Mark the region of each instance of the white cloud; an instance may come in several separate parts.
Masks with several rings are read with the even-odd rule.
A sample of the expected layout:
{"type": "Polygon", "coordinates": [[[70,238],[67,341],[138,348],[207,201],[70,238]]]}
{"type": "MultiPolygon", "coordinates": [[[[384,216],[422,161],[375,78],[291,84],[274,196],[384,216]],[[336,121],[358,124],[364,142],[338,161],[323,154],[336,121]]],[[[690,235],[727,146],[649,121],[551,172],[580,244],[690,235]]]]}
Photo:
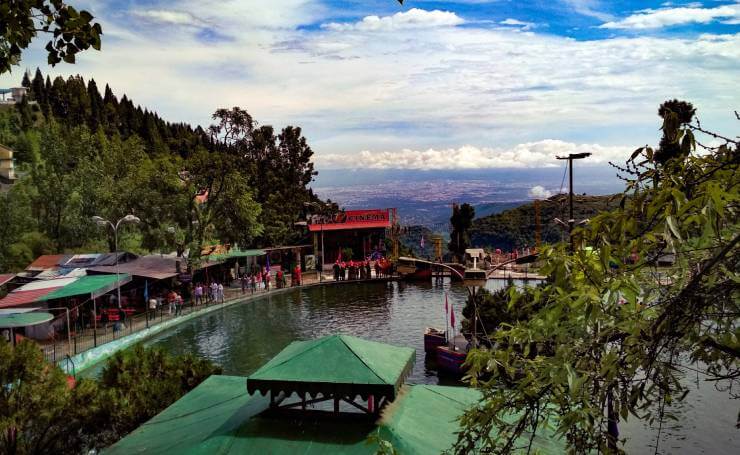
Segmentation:
{"type": "Polygon", "coordinates": [[[516,19],[508,18],[499,22],[499,24],[509,26],[519,27],[523,30],[529,30],[537,27],[537,23],[521,21],[516,19]]]}
{"type": "Polygon", "coordinates": [[[576,12],[582,15],[595,18],[604,21],[612,19],[610,15],[600,10],[601,5],[599,0],[562,0],[576,12]]]}
{"type": "Polygon", "coordinates": [[[607,22],[601,25],[600,28],[609,29],[652,29],[694,23],[706,24],[718,20],[718,19],[740,17],[740,5],[727,5],[712,8],[692,7],[685,7],[667,8],[655,10],[651,9],[644,10],[620,20],[616,21],[607,22]]]}
{"type": "Polygon", "coordinates": [[[553,193],[550,191],[545,189],[543,186],[537,185],[530,189],[528,193],[528,197],[535,199],[547,199],[551,197],[553,193]]]}
{"type": "Polygon", "coordinates": [[[390,31],[406,29],[413,29],[443,27],[450,27],[460,25],[466,21],[453,12],[434,10],[430,11],[416,8],[413,8],[407,11],[398,13],[388,16],[381,17],[374,15],[364,17],[361,21],[354,23],[338,23],[334,22],[322,25],[322,28],[334,31],[390,31]]]}
{"type": "Polygon", "coordinates": [[[206,25],[204,21],[187,12],[174,10],[154,9],[149,10],[135,10],[131,13],[136,16],[149,21],[167,24],[176,25],[194,26],[198,27],[206,25]]]}
{"type": "MultiPolygon", "coordinates": [[[[626,146],[630,150],[658,139],[657,105],[675,97],[691,100],[699,109],[703,124],[728,135],[734,135],[737,122],[731,112],[740,102],[736,86],[740,65],[740,34],[690,36],[686,38],[651,36],[580,40],[539,33],[524,34],[502,27],[474,24],[420,28],[323,30],[301,27],[322,22],[321,4],[307,0],[239,1],[184,0],[176,7],[209,24],[218,24],[218,32],[234,39],[216,44],[203,39],[193,26],[145,27],[149,22],[126,15],[105,15],[105,7],[92,12],[101,18],[106,33],[102,52],[89,51],[79,55],[77,65],[46,66],[42,39],[24,57],[23,67],[39,66],[51,76],[77,74],[95,78],[101,88],[107,82],[120,97],[124,92],[137,103],[159,112],[167,121],[209,125],[211,115],[218,107],[242,106],[264,125],[301,125],[321,165],[347,166],[360,159],[359,149],[376,156],[390,150],[388,160],[399,159],[399,166],[447,168],[465,165],[446,156],[463,157],[461,144],[471,144],[469,166],[545,166],[560,149],[542,152],[542,147],[525,148],[539,159],[514,158],[501,154],[542,138],[557,138],[569,144],[597,143],[606,146],[626,146]],[[424,163],[403,149],[439,152],[425,155],[432,164],[424,163]]],[[[15,86],[22,74],[0,75],[0,86],[15,86]]],[[[391,166],[392,162],[370,161],[370,165],[391,166]]]]}
{"type": "Polygon", "coordinates": [[[588,160],[588,164],[603,164],[611,160],[624,160],[632,150],[628,147],[607,147],[596,144],[576,144],[558,140],[547,139],[542,141],[519,144],[510,148],[483,148],[467,145],[458,148],[417,150],[407,149],[379,152],[364,150],[356,154],[320,154],[315,157],[318,166],[325,168],[352,169],[403,169],[426,170],[465,169],[524,168],[533,168],[552,167],[560,165],[556,157],[570,153],[590,152],[594,154],[588,160]]]}

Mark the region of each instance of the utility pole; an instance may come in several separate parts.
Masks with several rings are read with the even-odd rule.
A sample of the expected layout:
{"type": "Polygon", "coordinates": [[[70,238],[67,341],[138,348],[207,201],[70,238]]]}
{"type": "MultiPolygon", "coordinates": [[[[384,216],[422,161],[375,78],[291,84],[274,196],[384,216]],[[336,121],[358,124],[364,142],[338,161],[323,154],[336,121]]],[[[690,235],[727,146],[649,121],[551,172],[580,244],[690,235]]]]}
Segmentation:
{"type": "Polygon", "coordinates": [[[571,252],[575,251],[574,239],[572,234],[575,224],[573,209],[574,196],[573,183],[573,160],[582,159],[586,158],[592,154],[590,153],[580,153],[576,154],[570,154],[565,157],[555,156],[559,160],[568,160],[569,170],[569,215],[568,224],[570,243],[570,248],[571,252]]]}

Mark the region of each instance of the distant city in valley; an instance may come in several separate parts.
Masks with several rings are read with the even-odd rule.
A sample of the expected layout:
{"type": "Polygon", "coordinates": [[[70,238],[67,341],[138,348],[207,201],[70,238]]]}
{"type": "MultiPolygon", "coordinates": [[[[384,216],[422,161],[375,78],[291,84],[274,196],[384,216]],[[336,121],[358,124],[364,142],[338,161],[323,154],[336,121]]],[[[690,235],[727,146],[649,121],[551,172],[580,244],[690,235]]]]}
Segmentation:
{"type": "MultiPolygon", "coordinates": [[[[495,169],[468,171],[369,170],[320,170],[312,188],[323,198],[330,198],[346,209],[354,209],[378,207],[398,207],[402,225],[425,225],[434,230],[444,230],[449,219],[453,202],[469,203],[475,206],[477,218],[515,207],[533,199],[532,188],[539,185],[544,191],[537,193],[540,197],[568,190],[568,182],[564,175],[564,167],[537,169],[495,169]]],[[[574,170],[575,190],[577,194],[603,195],[623,191],[624,185],[616,176],[616,170],[608,166],[583,166],[574,170]]]]}

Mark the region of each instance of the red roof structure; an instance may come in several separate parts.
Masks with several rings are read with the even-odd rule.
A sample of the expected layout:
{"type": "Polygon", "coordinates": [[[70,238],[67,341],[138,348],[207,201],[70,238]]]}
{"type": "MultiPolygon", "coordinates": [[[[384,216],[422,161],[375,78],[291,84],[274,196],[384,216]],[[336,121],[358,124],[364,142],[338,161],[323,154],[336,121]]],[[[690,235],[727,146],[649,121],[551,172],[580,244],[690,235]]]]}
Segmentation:
{"type": "Polygon", "coordinates": [[[333,222],[325,223],[313,223],[308,225],[309,232],[365,229],[389,228],[391,226],[390,215],[390,210],[386,209],[374,209],[370,210],[348,210],[344,212],[344,215],[333,222]]]}
{"type": "Polygon", "coordinates": [[[0,274],[0,286],[4,285],[5,284],[14,278],[15,278],[16,275],[14,274],[0,274]]]}
{"type": "Polygon", "coordinates": [[[24,305],[33,303],[38,299],[58,289],[57,287],[52,287],[48,288],[36,289],[25,291],[15,291],[10,293],[4,298],[0,300],[0,308],[6,308],[24,305]]]}
{"type": "Polygon", "coordinates": [[[33,271],[37,271],[50,270],[58,268],[60,262],[66,256],[59,254],[57,255],[45,255],[39,256],[36,260],[26,267],[26,270],[33,271]]]}

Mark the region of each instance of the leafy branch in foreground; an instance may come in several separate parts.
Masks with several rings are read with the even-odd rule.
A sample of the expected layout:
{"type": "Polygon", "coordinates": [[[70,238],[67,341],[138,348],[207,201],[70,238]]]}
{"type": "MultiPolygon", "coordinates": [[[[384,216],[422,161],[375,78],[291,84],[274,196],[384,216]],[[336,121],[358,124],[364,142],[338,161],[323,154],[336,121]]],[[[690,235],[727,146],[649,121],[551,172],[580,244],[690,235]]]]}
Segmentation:
{"type": "Polygon", "coordinates": [[[500,325],[491,336],[494,349],[477,349],[468,356],[470,382],[484,393],[484,400],[461,417],[462,430],[454,450],[465,454],[483,448],[496,453],[529,452],[531,437],[550,427],[566,440],[570,452],[622,452],[624,440],[619,438],[619,422],[632,417],[659,424],[673,417],[667,405],[685,398],[689,391],[681,380],[687,371],[701,371],[707,379],[734,397],[740,380],[740,297],[738,268],[740,260],[738,142],[728,139],[721,146],[697,149],[695,134],[704,134],[694,122],[694,109],[690,104],[673,100],[662,105],[663,135],[659,149],[638,148],[620,172],[627,185],[617,209],[601,214],[573,233],[581,247],[570,255],[563,244],[546,248],[542,255],[548,283],[533,290],[509,289],[509,308],[522,304],[531,307],[530,318],[500,325]]]}
{"type": "Polygon", "coordinates": [[[0,8],[0,74],[11,71],[12,66],[19,64],[23,50],[27,48],[39,32],[52,35],[45,48],[48,54],[48,63],[53,66],[59,62],[75,63],[76,54],[91,47],[100,51],[102,30],[100,23],[93,23],[93,16],[86,10],[79,11],[61,0],[15,0],[0,8]]]}

